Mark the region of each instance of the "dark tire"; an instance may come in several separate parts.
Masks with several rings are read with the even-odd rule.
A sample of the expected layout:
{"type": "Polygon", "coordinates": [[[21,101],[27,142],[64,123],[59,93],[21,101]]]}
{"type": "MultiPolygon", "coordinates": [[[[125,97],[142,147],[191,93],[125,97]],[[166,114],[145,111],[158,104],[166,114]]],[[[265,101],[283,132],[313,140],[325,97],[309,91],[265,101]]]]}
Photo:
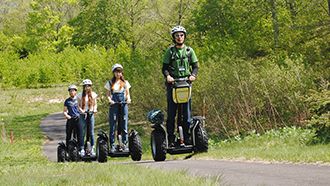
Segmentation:
{"type": "Polygon", "coordinates": [[[166,158],[166,140],[165,133],[160,131],[154,130],[153,130],[151,134],[151,147],[153,159],[156,161],[164,161],[166,158]]]}
{"type": "Polygon", "coordinates": [[[107,162],[108,150],[108,145],[106,141],[106,140],[98,138],[97,140],[96,153],[97,158],[98,162],[102,163],[107,162]]]}
{"type": "Polygon", "coordinates": [[[207,152],[208,150],[208,137],[206,132],[204,128],[199,125],[198,125],[195,130],[195,138],[196,144],[195,146],[196,152],[207,152]]]}
{"type": "Polygon", "coordinates": [[[142,156],[142,146],[140,138],[136,131],[132,131],[130,134],[129,139],[129,152],[130,150],[131,159],[134,161],[140,161],[142,156]]]}
{"type": "Polygon", "coordinates": [[[58,145],[57,152],[57,161],[60,162],[65,162],[66,156],[66,152],[65,147],[64,147],[60,145],[59,147],[58,145]]]}
{"type": "Polygon", "coordinates": [[[69,160],[75,162],[77,162],[79,159],[78,148],[76,142],[72,141],[69,141],[68,144],[68,150],[69,160]]]}

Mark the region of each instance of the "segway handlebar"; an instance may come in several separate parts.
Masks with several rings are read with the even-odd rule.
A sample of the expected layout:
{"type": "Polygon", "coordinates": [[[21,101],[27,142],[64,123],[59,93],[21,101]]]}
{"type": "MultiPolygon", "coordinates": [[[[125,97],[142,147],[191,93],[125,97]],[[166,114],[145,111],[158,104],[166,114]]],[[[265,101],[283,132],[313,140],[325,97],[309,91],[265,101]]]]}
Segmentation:
{"type": "Polygon", "coordinates": [[[111,105],[122,105],[129,104],[125,101],[123,102],[115,102],[111,105]]]}

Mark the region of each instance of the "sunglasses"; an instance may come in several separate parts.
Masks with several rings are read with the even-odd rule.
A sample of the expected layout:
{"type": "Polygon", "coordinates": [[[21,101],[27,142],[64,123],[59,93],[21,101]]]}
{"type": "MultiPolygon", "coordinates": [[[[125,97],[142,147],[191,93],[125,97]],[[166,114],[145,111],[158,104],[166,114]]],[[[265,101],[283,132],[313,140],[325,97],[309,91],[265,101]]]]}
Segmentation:
{"type": "Polygon", "coordinates": [[[183,37],[185,35],[183,34],[175,34],[175,38],[183,37]]]}

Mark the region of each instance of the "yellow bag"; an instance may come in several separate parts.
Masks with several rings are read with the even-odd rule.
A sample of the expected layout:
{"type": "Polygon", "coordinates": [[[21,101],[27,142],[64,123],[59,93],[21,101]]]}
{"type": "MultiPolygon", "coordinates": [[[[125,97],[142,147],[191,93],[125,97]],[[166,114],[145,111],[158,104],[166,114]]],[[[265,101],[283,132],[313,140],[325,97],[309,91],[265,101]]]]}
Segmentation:
{"type": "Polygon", "coordinates": [[[187,103],[189,100],[191,96],[191,86],[187,83],[177,83],[179,84],[175,84],[172,90],[172,96],[174,103],[187,103]]]}

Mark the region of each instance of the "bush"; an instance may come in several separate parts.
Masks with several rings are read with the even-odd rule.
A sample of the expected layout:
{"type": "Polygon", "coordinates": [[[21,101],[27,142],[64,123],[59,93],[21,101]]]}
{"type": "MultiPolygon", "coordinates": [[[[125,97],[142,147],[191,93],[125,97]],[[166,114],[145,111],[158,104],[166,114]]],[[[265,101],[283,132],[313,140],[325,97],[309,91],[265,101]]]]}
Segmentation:
{"type": "Polygon", "coordinates": [[[313,143],[329,143],[330,141],[330,97],[329,82],[325,81],[321,87],[320,91],[310,90],[310,95],[306,98],[306,102],[308,103],[310,110],[311,116],[307,121],[307,122],[310,126],[316,130],[314,138],[313,143]]]}
{"type": "Polygon", "coordinates": [[[289,125],[304,125],[303,121],[307,112],[306,106],[301,98],[305,95],[308,89],[313,87],[312,77],[303,66],[286,58],[287,67],[280,67],[267,59],[250,60],[234,59],[230,58],[224,59],[215,59],[201,64],[199,80],[195,83],[193,100],[194,104],[193,108],[201,109],[198,113],[205,112],[207,120],[207,127],[212,131],[226,137],[238,135],[253,130],[262,133],[269,129],[282,127],[289,125]]]}

